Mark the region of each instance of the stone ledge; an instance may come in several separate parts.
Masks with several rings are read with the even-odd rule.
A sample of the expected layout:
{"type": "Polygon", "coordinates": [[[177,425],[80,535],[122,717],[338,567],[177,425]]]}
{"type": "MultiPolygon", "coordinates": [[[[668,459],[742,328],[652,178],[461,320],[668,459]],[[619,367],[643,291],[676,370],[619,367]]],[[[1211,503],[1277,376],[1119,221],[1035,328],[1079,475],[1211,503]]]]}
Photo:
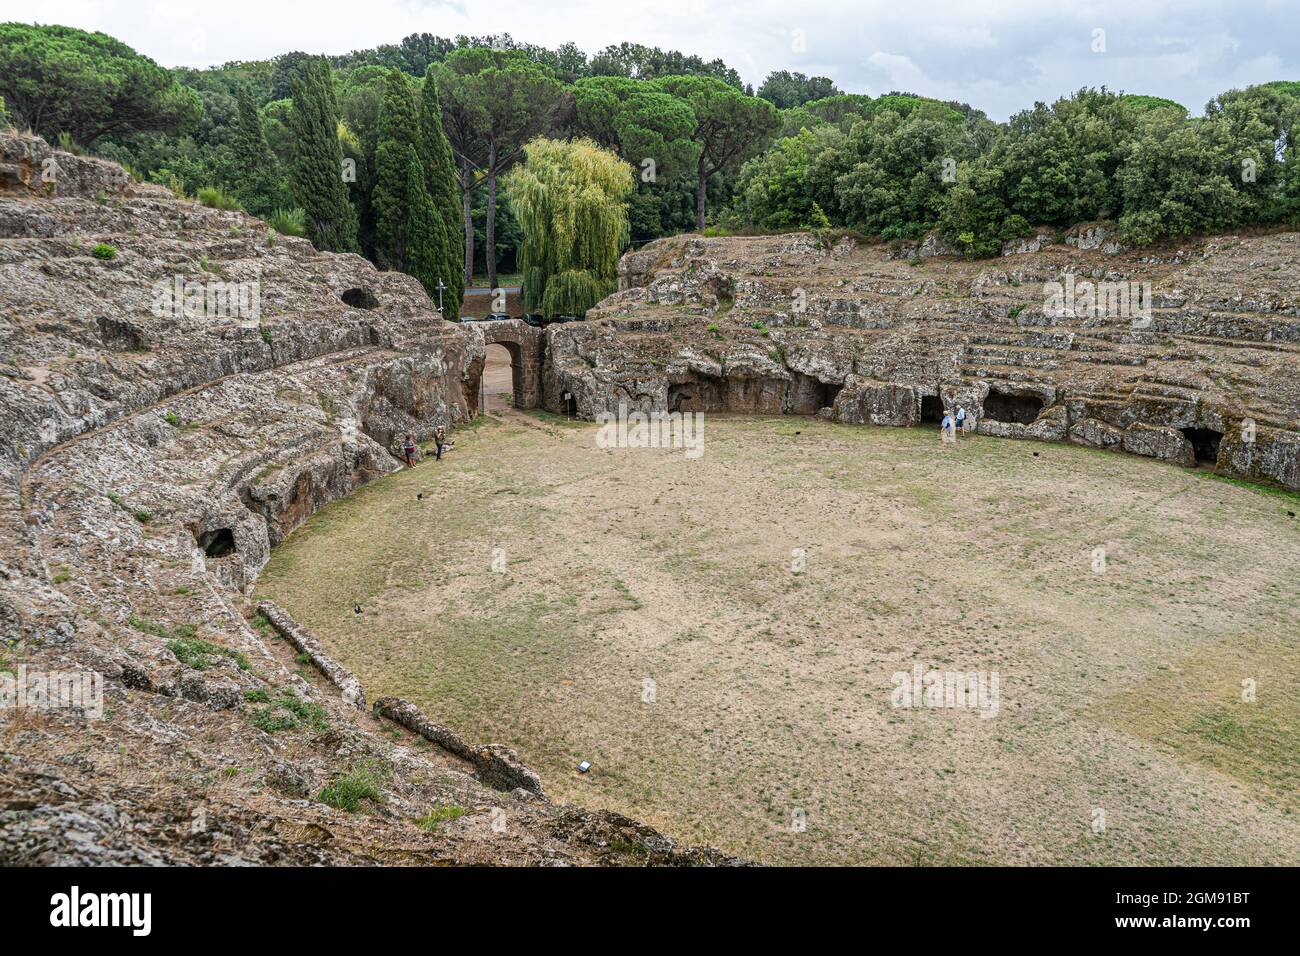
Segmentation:
{"type": "Polygon", "coordinates": [[[494,789],[509,792],[519,789],[540,796],[544,796],[542,784],[539,776],[520,761],[514,750],[497,744],[490,744],[474,747],[450,729],[433,722],[416,706],[400,698],[385,696],[374,703],[373,710],[376,715],[390,719],[453,754],[473,763],[480,780],[494,789]]]}
{"type": "Polygon", "coordinates": [[[366,703],[363,687],[355,675],[324,653],[318,641],[312,633],[301,626],[285,611],[269,600],[258,603],[257,610],[267,618],[275,629],[300,652],[308,655],[312,663],[328,681],[340,690],[345,700],[364,711],[366,703]]]}

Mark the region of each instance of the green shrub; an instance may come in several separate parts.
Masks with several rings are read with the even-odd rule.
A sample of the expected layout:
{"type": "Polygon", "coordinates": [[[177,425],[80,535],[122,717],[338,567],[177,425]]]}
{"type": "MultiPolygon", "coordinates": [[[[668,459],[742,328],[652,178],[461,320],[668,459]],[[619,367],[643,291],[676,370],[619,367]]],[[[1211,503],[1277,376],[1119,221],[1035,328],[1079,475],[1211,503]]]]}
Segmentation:
{"type": "Polygon", "coordinates": [[[163,626],[131,614],[128,618],[128,624],[136,630],[162,638],[166,638],[170,637],[169,631],[163,626]]]}
{"type": "Polygon", "coordinates": [[[233,196],[226,193],[217,187],[209,186],[200,188],[197,195],[198,200],[202,205],[212,208],[229,211],[242,209],[239,203],[233,196]]]}
{"type": "Polygon", "coordinates": [[[61,131],[58,136],[58,148],[63,151],[76,155],[84,155],[85,151],[83,147],[75,141],[74,137],[67,131],[61,131]]]}
{"type": "Polygon", "coordinates": [[[149,181],[161,185],[170,190],[177,199],[186,200],[190,198],[181,179],[173,172],[164,168],[152,172],[149,177],[149,181]]]}
{"type": "Polygon", "coordinates": [[[277,209],[265,220],[276,232],[286,235],[301,237],[306,235],[305,213],[302,208],[295,207],[291,209],[277,209]]]}
{"type": "Polygon", "coordinates": [[[97,243],[92,250],[92,254],[95,258],[103,260],[111,260],[115,258],[118,252],[116,247],[107,243],[97,243]]]}

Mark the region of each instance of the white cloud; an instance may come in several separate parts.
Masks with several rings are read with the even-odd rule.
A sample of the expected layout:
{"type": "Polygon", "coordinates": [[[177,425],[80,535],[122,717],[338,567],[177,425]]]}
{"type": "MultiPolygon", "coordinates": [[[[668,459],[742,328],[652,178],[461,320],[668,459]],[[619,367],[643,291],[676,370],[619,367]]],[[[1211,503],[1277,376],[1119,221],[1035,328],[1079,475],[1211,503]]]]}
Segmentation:
{"type": "Polygon", "coordinates": [[[906,56],[876,51],[867,58],[866,64],[881,77],[881,81],[876,85],[892,88],[912,89],[925,83],[927,79],[924,73],[906,56]]]}

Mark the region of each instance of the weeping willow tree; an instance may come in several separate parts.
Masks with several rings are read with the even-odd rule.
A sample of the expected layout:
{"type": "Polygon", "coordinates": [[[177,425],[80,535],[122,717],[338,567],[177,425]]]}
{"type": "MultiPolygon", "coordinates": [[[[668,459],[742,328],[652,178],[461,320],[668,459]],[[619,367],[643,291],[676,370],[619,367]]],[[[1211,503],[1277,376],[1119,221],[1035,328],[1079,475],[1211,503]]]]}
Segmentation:
{"type": "Polygon", "coordinates": [[[629,236],[627,200],[634,188],[633,168],[589,139],[562,141],[538,137],[525,146],[526,159],[507,174],[502,185],[525,235],[520,252],[525,308],[549,317],[567,314],[580,315],[616,288],[618,258],[629,236]]]}

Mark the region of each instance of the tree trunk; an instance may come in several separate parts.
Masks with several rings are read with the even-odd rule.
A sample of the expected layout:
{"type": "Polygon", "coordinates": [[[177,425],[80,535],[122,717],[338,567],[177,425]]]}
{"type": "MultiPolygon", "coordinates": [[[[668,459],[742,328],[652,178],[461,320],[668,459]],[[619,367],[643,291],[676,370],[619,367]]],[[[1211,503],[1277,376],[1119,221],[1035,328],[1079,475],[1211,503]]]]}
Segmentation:
{"type": "Polygon", "coordinates": [[[708,177],[703,161],[701,161],[699,167],[696,202],[697,210],[697,228],[701,233],[705,227],[707,181],[708,177]]]}
{"type": "Polygon", "coordinates": [[[471,207],[472,174],[468,160],[464,160],[462,167],[461,185],[462,191],[462,206],[465,236],[464,284],[468,286],[473,284],[474,238],[471,207]]]}
{"type": "Polygon", "coordinates": [[[497,155],[495,143],[490,143],[487,169],[488,185],[485,237],[485,255],[489,287],[495,289],[497,285],[497,273],[495,257],[496,174],[497,176],[496,161],[497,155]]]}

